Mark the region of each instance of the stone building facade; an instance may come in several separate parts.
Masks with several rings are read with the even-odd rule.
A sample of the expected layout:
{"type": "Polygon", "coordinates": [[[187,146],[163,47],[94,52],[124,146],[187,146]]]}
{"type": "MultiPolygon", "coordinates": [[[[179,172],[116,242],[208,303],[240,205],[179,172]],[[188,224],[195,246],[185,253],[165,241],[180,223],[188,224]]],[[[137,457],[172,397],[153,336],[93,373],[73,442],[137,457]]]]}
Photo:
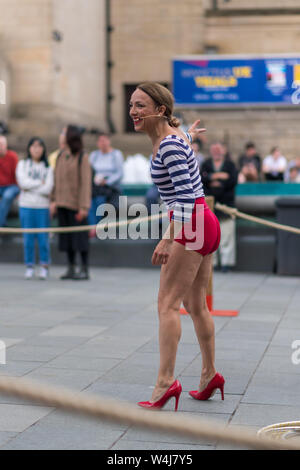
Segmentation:
{"type": "MultiPolygon", "coordinates": [[[[190,0],[81,0],[0,0],[0,80],[5,76],[8,83],[8,105],[0,105],[0,117],[9,118],[9,124],[13,135],[37,134],[55,136],[65,122],[73,122],[89,128],[94,127],[115,130],[114,143],[127,153],[138,152],[148,153],[150,149],[147,137],[133,134],[128,114],[128,99],[136,84],[146,80],[154,80],[172,86],[171,60],[174,56],[212,53],[223,54],[249,54],[298,53],[300,34],[300,5],[299,0],[190,0]],[[110,8],[110,20],[106,13],[110,8]]],[[[207,144],[216,139],[224,140],[231,148],[233,156],[237,155],[246,141],[254,140],[263,155],[275,144],[280,145],[289,159],[295,156],[299,147],[299,124],[300,112],[298,107],[287,108],[262,107],[258,108],[181,110],[187,123],[200,116],[207,129],[207,144]]]]}
{"type": "MultiPolygon", "coordinates": [[[[73,122],[84,126],[105,125],[105,58],[105,50],[104,46],[106,30],[104,0],[0,0],[0,56],[2,62],[10,72],[8,105],[0,109],[0,115],[9,115],[9,127],[14,135],[27,135],[36,134],[54,136],[65,122],[73,122]]],[[[1,67],[0,76],[4,73],[4,67],[1,67]]]]}

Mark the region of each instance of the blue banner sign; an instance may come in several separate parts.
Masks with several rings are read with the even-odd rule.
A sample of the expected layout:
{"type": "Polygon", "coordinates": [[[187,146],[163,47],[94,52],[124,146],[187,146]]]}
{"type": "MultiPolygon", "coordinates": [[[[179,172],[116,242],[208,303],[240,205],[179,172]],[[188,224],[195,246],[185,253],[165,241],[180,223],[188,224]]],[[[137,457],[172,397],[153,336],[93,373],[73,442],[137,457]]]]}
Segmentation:
{"type": "Polygon", "coordinates": [[[300,56],[291,56],[250,57],[242,56],[202,56],[178,57],[173,60],[173,91],[175,98],[175,105],[180,106],[223,106],[270,105],[274,106],[285,105],[300,105],[300,56]]]}

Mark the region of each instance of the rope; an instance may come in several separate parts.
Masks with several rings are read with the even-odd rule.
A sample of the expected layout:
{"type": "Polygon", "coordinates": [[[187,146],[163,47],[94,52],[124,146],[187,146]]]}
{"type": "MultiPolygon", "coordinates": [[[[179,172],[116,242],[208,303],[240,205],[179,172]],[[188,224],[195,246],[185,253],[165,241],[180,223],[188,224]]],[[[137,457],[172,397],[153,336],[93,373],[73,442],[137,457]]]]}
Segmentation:
{"type": "MultiPolygon", "coordinates": [[[[130,223],[136,222],[140,223],[166,217],[168,213],[161,213],[156,215],[139,218],[141,217],[130,220],[126,219],[118,222],[104,223],[99,222],[97,225],[88,225],[72,227],[56,227],[32,229],[0,227],[0,234],[9,234],[32,233],[66,233],[90,231],[98,227],[113,228],[127,225],[130,223]]],[[[294,227],[273,222],[263,219],[241,212],[236,208],[230,207],[216,202],[215,208],[233,217],[239,217],[262,225],[300,235],[300,228],[294,227]]]]}
{"type": "Polygon", "coordinates": [[[300,228],[298,228],[286,225],[280,224],[263,219],[243,213],[243,212],[238,211],[238,209],[231,207],[219,203],[215,203],[215,208],[234,217],[239,217],[253,222],[271,227],[276,229],[281,230],[287,231],[296,234],[300,234],[300,228]]]}
{"type": "Polygon", "coordinates": [[[181,435],[195,439],[204,439],[208,441],[220,441],[240,447],[244,446],[255,449],[290,450],[300,450],[300,443],[274,440],[266,436],[257,436],[253,431],[240,427],[230,427],[224,428],[219,422],[208,421],[198,418],[185,417],[181,414],[164,412],[160,413],[154,413],[148,410],[141,410],[132,404],[86,394],[83,396],[67,389],[50,386],[18,378],[2,377],[0,381],[0,393],[30,400],[48,406],[53,407],[98,419],[121,423],[151,430],[161,431],[177,435],[181,435]]]}
{"type": "Polygon", "coordinates": [[[16,228],[0,227],[0,234],[9,234],[32,233],[65,233],[80,232],[89,231],[97,228],[98,227],[104,227],[108,229],[110,228],[124,226],[130,223],[137,222],[142,223],[151,220],[155,220],[166,217],[168,213],[161,213],[155,215],[139,218],[141,217],[137,217],[131,220],[126,219],[122,221],[117,222],[103,223],[100,222],[96,225],[73,226],[71,227],[60,227],[38,228],[30,228],[26,229],[22,228],[16,228]]]}

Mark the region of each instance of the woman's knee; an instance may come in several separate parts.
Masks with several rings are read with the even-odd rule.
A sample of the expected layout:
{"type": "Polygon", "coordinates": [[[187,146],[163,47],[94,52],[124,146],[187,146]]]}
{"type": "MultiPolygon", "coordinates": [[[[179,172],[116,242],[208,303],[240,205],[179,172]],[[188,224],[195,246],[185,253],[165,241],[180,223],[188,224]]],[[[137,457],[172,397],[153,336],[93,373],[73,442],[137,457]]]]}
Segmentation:
{"type": "Polygon", "coordinates": [[[159,299],[158,302],[158,310],[159,316],[164,316],[168,315],[168,316],[179,312],[181,302],[175,299],[166,298],[164,299],[159,299]]]}
{"type": "Polygon", "coordinates": [[[189,303],[189,310],[187,309],[188,312],[193,316],[204,318],[208,315],[210,315],[209,309],[208,309],[207,305],[206,298],[199,298],[201,299],[191,300],[189,303]]]}

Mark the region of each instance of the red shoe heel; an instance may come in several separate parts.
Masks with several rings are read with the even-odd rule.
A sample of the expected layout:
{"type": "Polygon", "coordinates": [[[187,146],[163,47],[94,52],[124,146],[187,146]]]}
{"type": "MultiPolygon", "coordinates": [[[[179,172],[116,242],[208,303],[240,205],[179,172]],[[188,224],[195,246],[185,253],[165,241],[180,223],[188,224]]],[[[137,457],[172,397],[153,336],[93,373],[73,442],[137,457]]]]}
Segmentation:
{"type": "Polygon", "coordinates": [[[182,387],[179,381],[177,379],[169,388],[161,398],[155,402],[145,401],[147,402],[140,402],[137,404],[141,407],[149,409],[161,409],[171,398],[175,397],[175,411],[177,411],[178,407],[179,399],[182,391],[182,387]]]}
{"type": "Polygon", "coordinates": [[[200,392],[199,390],[189,392],[190,396],[197,400],[208,400],[214,393],[218,388],[221,392],[222,400],[224,400],[224,387],[225,381],[224,377],[220,374],[216,373],[207,386],[204,390],[200,392]]]}
{"type": "Polygon", "coordinates": [[[179,400],[181,393],[181,389],[180,392],[177,393],[177,395],[175,395],[175,411],[174,409],[175,413],[178,409],[179,400]]]}
{"type": "Polygon", "coordinates": [[[224,400],[224,383],[221,387],[220,385],[220,389],[223,402],[224,400]]]}

